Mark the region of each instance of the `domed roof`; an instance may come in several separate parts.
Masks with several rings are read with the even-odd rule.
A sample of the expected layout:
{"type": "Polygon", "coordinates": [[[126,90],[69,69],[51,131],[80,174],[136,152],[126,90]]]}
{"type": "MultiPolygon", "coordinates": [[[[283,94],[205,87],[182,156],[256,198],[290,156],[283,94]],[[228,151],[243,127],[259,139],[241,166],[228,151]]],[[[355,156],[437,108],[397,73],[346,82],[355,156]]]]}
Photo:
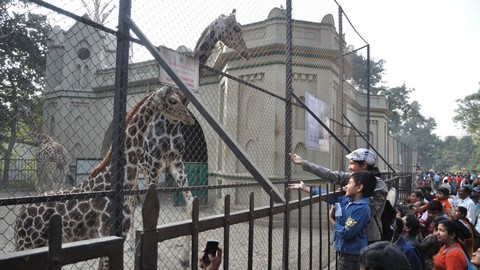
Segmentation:
{"type": "Polygon", "coordinates": [[[321,22],[321,23],[335,25],[334,16],[333,18],[332,14],[328,14],[324,16],[321,22]]]}
{"type": "Polygon", "coordinates": [[[285,8],[284,10],[282,6],[281,8],[275,7],[270,11],[268,15],[268,19],[273,18],[285,18],[285,8]]]}

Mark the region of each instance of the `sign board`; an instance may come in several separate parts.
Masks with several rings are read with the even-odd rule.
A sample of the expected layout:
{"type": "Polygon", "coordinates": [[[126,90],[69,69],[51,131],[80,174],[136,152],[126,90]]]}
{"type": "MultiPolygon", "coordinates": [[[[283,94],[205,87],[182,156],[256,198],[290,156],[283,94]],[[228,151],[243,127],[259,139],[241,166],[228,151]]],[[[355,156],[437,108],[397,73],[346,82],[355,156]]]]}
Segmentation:
{"type": "MultiPolygon", "coordinates": [[[[305,119],[306,123],[305,128],[305,145],[307,149],[315,150],[324,152],[329,151],[329,143],[330,135],[310,113],[306,111],[305,119]]],[[[321,100],[308,92],[306,92],[306,105],[328,128],[330,125],[330,106],[326,103],[321,100]]]]}
{"type": "MultiPolygon", "coordinates": [[[[162,58],[179,77],[186,86],[191,90],[198,91],[199,89],[199,62],[196,58],[162,46],[161,45],[158,49],[162,58]]],[[[178,87],[174,82],[170,76],[166,73],[164,69],[160,67],[159,78],[160,82],[164,84],[173,86],[178,87]]]]}

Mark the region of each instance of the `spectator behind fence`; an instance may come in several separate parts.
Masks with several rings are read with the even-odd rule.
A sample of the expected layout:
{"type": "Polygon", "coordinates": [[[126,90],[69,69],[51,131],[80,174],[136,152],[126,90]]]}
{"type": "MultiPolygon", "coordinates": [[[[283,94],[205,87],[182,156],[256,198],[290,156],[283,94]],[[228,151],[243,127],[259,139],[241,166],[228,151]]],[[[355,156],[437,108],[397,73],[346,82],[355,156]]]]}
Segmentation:
{"type": "Polygon", "coordinates": [[[467,210],[466,208],[462,206],[458,206],[455,210],[456,219],[469,230],[470,236],[471,237],[464,238],[460,238],[461,242],[462,242],[464,247],[466,250],[468,257],[472,257],[472,255],[475,249],[475,231],[474,227],[470,222],[466,216],[467,214],[467,210]]]}
{"type": "Polygon", "coordinates": [[[424,194],[422,192],[420,188],[419,190],[418,190],[411,192],[411,193],[407,200],[409,204],[412,204],[418,201],[423,201],[424,203],[428,203],[428,201],[424,198],[424,194]]]}
{"type": "Polygon", "coordinates": [[[423,260],[423,255],[421,255],[421,251],[420,242],[422,239],[420,232],[421,225],[420,224],[419,220],[412,214],[406,216],[402,218],[404,226],[404,228],[402,232],[401,232],[406,241],[412,245],[420,254],[421,259],[423,260]]]}
{"type": "MultiPolygon", "coordinates": [[[[339,171],[333,171],[303,159],[299,155],[292,153],[289,154],[291,160],[294,164],[302,166],[303,170],[307,171],[333,183],[345,186],[347,183],[351,174],[357,172],[368,171],[376,176],[376,183],[375,192],[369,203],[371,212],[371,218],[372,220],[368,226],[367,231],[368,239],[369,243],[381,240],[383,231],[381,217],[385,207],[386,197],[388,190],[384,182],[380,177],[381,176],[378,168],[376,165],[376,155],[372,150],[361,148],[350,153],[346,157],[349,161],[349,167],[350,173],[339,171]]],[[[297,184],[289,184],[289,189],[299,189],[305,192],[310,192],[310,187],[306,186],[302,181],[297,184]]],[[[319,194],[319,189],[313,189],[312,192],[315,196],[319,194]]]]}
{"type": "Polygon", "coordinates": [[[440,221],[445,220],[447,220],[447,217],[442,216],[438,216],[433,219],[433,233],[429,235],[428,235],[422,240],[420,244],[425,263],[425,269],[433,269],[433,256],[437,254],[443,244],[439,242],[435,234],[438,229],[438,225],[440,221]]]}
{"type": "Polygon", "coordinates": [[[438,201],[442,204],[444,213],[449,216],[453,216],[453,210],[451,205],[449,201],[448,202],[449,194],[450,194],[448,189],[443,187],[441,187],[437,189],[437,196],[434,200],[438,201]]]}
{"type": "Polygon", "coordinates": [[[470,263],[469,259],[466,254],[465,250],[463,246],[459,240],[459,237],[466,237],[468,233],[468,229],[465,228],[465,226],[454,220],[445,220],[439,222],[438,229],[436,233],[437,238],[439,242],[443,243],[443,245],[440,249],[438,253],[433,257],[434,263],[434,270],[447,269],[466,269],[470,263]]]}
{"type": "Polygon", "coordinates": [[[433,222],[434,218],[438,216],[443,216],[447,217],[448,216],[444,214],[442,203],[437,200],[433,200],[427,204],[427,210],[422,216],[419,220],[421,225],[421,229],[422,237],[425,237],[433,233],[433,227],[434,229],[433,222]]]}
{"type": "Polygon", "coordinates": [[[478,248],[473,254],[471,259],[471,263],[475,266],[478,268],[476,269],[480,269],[480,248],[478,248]]]}
{"type": "Polygon", "coordinates": [[[412,209],[410,209],[409,205],[407,205],[403,203],[398,203],[400,204],[395,205],[396,215],[398,217],[403,218],[403,217],[412,213],[412,209]]]}
{"type": "Polygon", "coordinates": [[[408,269],[413,270],[423,270],[424,266],[419,250],[418,250],[408,242],[406,240],[402,235],[402,233],[404,230],[404,224],[402,218],[396,216],[395,225],[395,233],[392,240],[393,244],[403,251],[408,261],[410,266],[408,269]]]}
{"type": "Polygon", "coordinates": [[[212,256],[211,254],[208,254],[209,261],[204,260],[204,256],[206,251],[204,250],[202,254],[199,259],[199,266],[201,269],[210,270],[218,270],[220,267],[222,260],[222,250],[219,246],[217,249],[216,256],[212,256]]]}
{"type": "Polygon", "coordinates": [[[337,253],[337,269],[342,270],[346,270],[359,269],[358,258],[361,248],[367,246],[367,227],[371,219],[371,215],[369,205],[369,199],[374,193],[376,183],[376,179],[374,175],[368,172],[357,172],[352,174],[348,183],[345,188],[345,196],[340,200],[341,210],[341,215],[336,215],[335,207],[330,208],[329,221],[334,229],[334,246],[337,253]]]}
{"type": "Polygon", "coordinates": [[[404,270],[409,269],[409,264],[407,259],[401,250],[388,241],[381,241],[369,245],[361,250],[359,258],[359,262],[361,269],[370,270],[404,270]]]}
{"type": "Polygon", "coordinates": [[[424,192],[424,197],[427,201],[427,203],[434,199],[436,196],[436,195],[432,193],[432,187],[430,186],[426,186],[422,188],[423,194],[424,192]]]}
{"type": "Polygon", "coordinates": [[[457,193],[459,202],[458,205],[459,206],[465,207],[467,210],[467,214],[466,216],[470,222],[470,223],[475,224],[477,215],[476,210],[475,202],[470,198],[471,193],[471,189],[467,186],[463,186],[459,188],[457,193]]]}
{"type": "Polygon", "coordinates": [[[416,201],[412,207],[412,211],[416,218],[419,219],[423,214],[426,210],[427,206],[428,205],[423,202],[419,201],[417,203],[416,201]]]}

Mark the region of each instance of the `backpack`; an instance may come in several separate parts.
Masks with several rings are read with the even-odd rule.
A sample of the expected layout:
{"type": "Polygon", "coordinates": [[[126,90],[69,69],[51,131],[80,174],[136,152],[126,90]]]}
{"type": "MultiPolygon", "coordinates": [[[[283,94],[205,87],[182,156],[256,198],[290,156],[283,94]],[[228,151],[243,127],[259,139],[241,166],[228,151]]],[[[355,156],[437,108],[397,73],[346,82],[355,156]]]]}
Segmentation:
{"type": "Polygon", "coordinates": [[[380,219],[382,224],[381,225],[377,223],[378,226],[381,230],[381,240],[384,241],[389,241],[391,240],[394,233],[394,228],[396,215],[396,211],[394,207],[392,205],[389,200],[386,200],[385,206],[380,219]]]}

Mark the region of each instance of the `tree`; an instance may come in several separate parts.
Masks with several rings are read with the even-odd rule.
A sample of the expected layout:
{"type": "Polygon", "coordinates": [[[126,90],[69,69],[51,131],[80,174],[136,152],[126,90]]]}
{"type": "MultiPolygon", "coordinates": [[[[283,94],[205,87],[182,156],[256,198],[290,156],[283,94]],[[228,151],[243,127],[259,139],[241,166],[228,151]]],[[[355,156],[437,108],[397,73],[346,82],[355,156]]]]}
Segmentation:
{"type": "Polygon", "coordinates": [[[391,88],[387,88],[385,91],[385,95],[387,98],[389,108],[392,112],[391,116],[388,123],[389,132],[393,135],[401,135],[402,126],[407,118],[408,114],[411,109],[410,105],[408,102],[410,98],[410,93],[414,91],[414,89],[409,89],[403,84],[402,86],[391,88]]]}
{"type": "Polygon", "coordinates": [[[456,100],[457,104],[457,108],[455,111],[455,116],[453,117],[453,121],[460,124],[467,132],[470,136],[471,140],[469,143],[468,148],[462,150],[471,153],[470,162],[464,164],[468,165],[467,169],[472,170],[476,169],[477,171],[480,164],[480,88],[477,92],[467,96],[463,99],[456,100]]]}
{"type": "MultiPolygon", "coordinates": [[[[461,171],[465,169],[469,171],[477,169],[480,164],[480,91],[457,101],[456,115],[453,120],[461,124],[471,136],[461,138],[449,137],[442,140],[432,132],[436,127],[436,121],[432,118],[427,118],[420,114],[420,105],[417,101],[410,102],[410,94],[416,90],[405,85],[390,88],[383,85],[382,76],[384,75],[383,60],[376,61],[370,60],[370,72],[371,94],[378,94],[383,92],[387,98],[389,108],[393,114],[389,117],[388,125],[389,133],[401,142],[412,148],[417,150],[419,162],[422,167],[439,171],[461,171]]],[[[352,73],[353,85],[361,90],[367,89],[367,60],[356,52],[351,54],[353,69],[352,73]]]]}
{"type": "MultiPolygon", "coordinates": [[[[352,76],[354,86],[361,90],[366,91],[367,87],[367,59],[363,56],[355,52],[352,55],[352,63],[353,67],[352,76]]],[[[385,89],[380,85],[382,82],[383,76],[385,72],[384,65],[385,61],[381,59],[377,61],[370,59],[370,83],[371,87],[370,90],[372,94],[376,94],[380,91],[385,89]]]]}
{"type": "Polygon", "coordinates": [[[440,142],[440,138],[432,132],[436,127],[436,121],[432,118],[425,118],[420,112],[421,105],[416,101],[414,101],[404,108],[404,112],[400,117],[401,121],[401,127],[396,136],[400,141],[412,148],[416,149],[418,154],[418,159],[424,168],[431,168],[433,164],[433,158],[440,142]]]}
{"type": "MultiPolygon", "coordinates": [[[[384,60],[377,60],[379,61],[370,60],[370,72],[371,94],[378,94],[382,91],[387,98],[389,108],[393,114],[389,117],[388,125],[389,133],[403,143],[412,148],[417,150],[419,162],[424,167],[432,167],[434,154],[440,139],[435,135],[431,133],[436,127],[436,121],[432,118],[425,118],[420,112],[421,105],[415,101],[410,103],[410,94],[416,90],[409,88],[404,84],[402,86],[390,88],[382,85],[384,72],[384,60]]],[[[361,89],[367,89],[367,60],[361,55],[354,53],[352,57],[353,67],[352,75],[353,79],[353,85],[361,89]]]]}
{"type": "Polygon", "coordinates": [[[463,128],[471,135],[480,140],[480,88],[477,92],[467,96],[463,99],[456,100],[458,106],[454,113],[456,113],[453,119],[455,123],[460,123],[463,128]]]}
{"type": "Polygon", "coordinates": [[[3,172],[1,180],[5,185],[8,181],[8,173],[10,165],[10,161],[14,145],[17,140],[17,122],[15,117],[17,112],[17,104],[21,103],[28,104],[36,103],[40,97],[44,84],[45,69],[46,62],[45,58],[46,46],[46,41],[51,28],[47,21],[46,16],[32,13],[27,8],[30,4],[21,2],[1,1],[0,6],[1,11],[0,16],[0,32],[3,33],[0,43],[0,60],[2,64],[0,71],[0,112],[2,115],[0,122],[0,142],[3,159],[3,172]]]}

